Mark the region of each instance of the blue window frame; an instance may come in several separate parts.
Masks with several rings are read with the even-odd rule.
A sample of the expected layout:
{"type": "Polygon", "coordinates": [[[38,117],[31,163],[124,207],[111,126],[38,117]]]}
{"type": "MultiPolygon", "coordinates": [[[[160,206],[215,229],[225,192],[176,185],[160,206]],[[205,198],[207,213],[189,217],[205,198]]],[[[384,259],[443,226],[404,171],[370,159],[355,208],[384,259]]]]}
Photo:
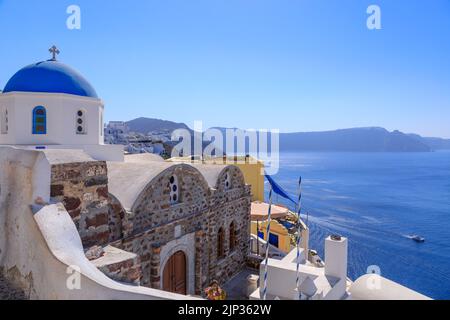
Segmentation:
{"type": "Polygon", "coordinates": [[[270,233],[269,234],[269,243],[274,246],[278,248],[279,246],[279,240],[278,235],[277,235],[270,233]]]}
{"type": "Polygon", "coordinates": [[[32,132],[32,133],[37,135],[42,134],[46,134],[47,132],[46,109],[42,106],[38,106],[33,109],[32,132]]]}

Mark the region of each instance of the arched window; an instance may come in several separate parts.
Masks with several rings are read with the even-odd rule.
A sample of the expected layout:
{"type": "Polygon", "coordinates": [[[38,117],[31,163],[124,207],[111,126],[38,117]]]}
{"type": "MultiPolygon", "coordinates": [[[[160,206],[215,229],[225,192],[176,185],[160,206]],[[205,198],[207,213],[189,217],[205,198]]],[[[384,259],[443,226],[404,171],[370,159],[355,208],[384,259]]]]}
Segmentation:
{"type": "Polygon", "coordinates": [[[173,205],[179,203],[180,199],[179,188],[178,180],[177,176],[173,175],[174,176],[171,176],[169,180],[170,194],[170,203],[173,205]]]}
{"type": "Polygon", "coordinates": [[[85,113],[86,113],[85,110],[80,109],[80,110],[77,111],[76,116],[76,134],[81,134],[79,135],[87,134],[87,127],[85,113]]]}
{"type": "Polygon", "coordinates": [[[33,109],[32,132],[32,133],[37,135],[42,134],[46,134],[47,132],[47,128],[46,109],[42,106],[38,106],[33,109]]]}
{"type": "Polygon", "coordinates": [[[224,246],[225,238],[225,234],[223,228],[220,228],[218,232],[217,239],[217,253],[218,259],[224,258],[225,254],[224,246]]]}
{"type": "Polygon", "coordinates": [[[232,222],[231,223],[229,229],[229,238],[230,244],[229,242],[230,251],[233,251],[236,247],[236,230],[234,221],[232,222]]]}

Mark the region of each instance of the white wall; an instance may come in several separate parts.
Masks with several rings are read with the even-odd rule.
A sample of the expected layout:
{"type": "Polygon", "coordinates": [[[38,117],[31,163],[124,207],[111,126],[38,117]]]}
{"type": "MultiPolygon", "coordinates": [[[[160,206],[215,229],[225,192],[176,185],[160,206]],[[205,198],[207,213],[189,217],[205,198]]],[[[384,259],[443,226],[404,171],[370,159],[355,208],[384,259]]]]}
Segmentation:
{"type": "Polygon", "coordinates": [[[32,178],[32,188],[33,192],[31,200],[35,201],[39,201],[40,200],[45,203],[50,203],[50,190],[49,186],[51,183],[51,167],[44,153],[39,152],[36,158],[36,160],[32,169],[33,173],[32,178]]]}
{"type": "Polygon", "coordinates": [[[347,279],[348,252],[348,239],[342,236],[340,240],[332,240],[330,235],[325,241],[325,275],[335,277],[341,279],[347,279]]]}
{"type": "Polygon", "coordinates": [[[0,93],[0,142],[3,141],[7,141],[7,140],[10,136],[10,130],[6,130],[6,125],[5,112],[7,109],[8,113],[8,123],[9,119],[11,110],[10,110],[13,103],[13,100],[11,96],[7,96],[0,93]]]}
{"type": "Polygon", "coordinates": [[[390,280],[382,277],[376,274],[367,274],[359,278],[350,286],[351,300],[432,300],[428,297],[401,285],[390,280]]]}
{"type": "MultiPolygon", "coordinates": [[[[296,300],[298,296],[298,292],[296,289],[297,267],[296,262],[296,248],[281,260],[269,259],[268,268],[268,294],[281,299],[296,300]]],[[[313,281],[317,287],[317,293],[322,295],[321,299],[328,300],[338,300],[343,298],[346,293],[346,277],[339,279],[331,276],[329,277],[325,276],[325,269],[312,266],[306,264],[299,264],[300,283],[304,281],[308,276],[313,281]]],[[[265,266],[264,261],[260,268],[260,278],[264,280],[265,266]]],[[[305,263],[306,253],[304,249],[301,249],[301,261],[305,263]]],[[[264,282],[260,280],[260,290],[263,290],[264,282]]],[[[252,298],[263,295],[255,293],[252,298]]]]}
{"type": "MultiPolygon", "coordinates": [[[[297,250],[294,249],[285,257],[281,260],[269,259],[268,268],[268,294],[279,297],[281,299],[293,299],[297,296],[296,285],[297,271],[296,260],[297,250]]],[[[299,273],[302,281],[308,276],[314,279],[323,274],[323,270],[302,264],[299,269],[299,273]]],[[[262,290],[264,285],[263,282],[265,270],[265,261],[262,261],[260,268],[260,289],[262,290]]],[[[305,251],[301,248],[301,254],[300,261],[305,261],[305,251]]]]}
{"type": "Polygon", "coordinates": [[[65,94],[39,93],[14,93],[0,94],[0,106],[8,107],[9,115],[9,135],[4,135],[0,134],[0,144],[21,145],[50,145],[54,144],[75,145],[88,145],[103,144],[103,125],[101,122],[102,114],[104,110],[103,102],[98,99],[65,94]],[[32,135],[32,111],[37,106],[42,106],[46,108],[47,114],[47,134],[43,135],[32,135]],[[86,134],[82,135],[76,133],[76,114],[78,110],[84,110],[86,113],[85,117],[86,123],[86,134]]]}

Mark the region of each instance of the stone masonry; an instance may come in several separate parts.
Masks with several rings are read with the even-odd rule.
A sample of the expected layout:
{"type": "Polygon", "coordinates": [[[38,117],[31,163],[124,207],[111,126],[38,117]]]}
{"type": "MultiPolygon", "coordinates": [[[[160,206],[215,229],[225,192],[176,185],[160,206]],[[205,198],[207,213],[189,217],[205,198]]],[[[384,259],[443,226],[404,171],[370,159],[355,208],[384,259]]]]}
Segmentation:
{"type": "Polygon", "coordinates": [[[142,276],[139,257],[135,254],[118,249],[111,246],[104,247],[104,254],[99,258],[91,262],[101,271],[113,279],[120,282],[130,283],[136,285],[140,285],[140,281],[142,276]]]}
{"type": "Polygon", "coordinates": [[[111,202],[108,191],[108,180],[106,163],[101,161],[93,161],[91,162],[69,163],[52,165],[51,172],[51,196],[53,201],[58,202],[62,202],[75,223],[80,234],[81,239],[85,248],[97,245],[106,245],[110,240],[110,234],[109,221],[111,206],[111,202]]]}
{"type": "Polygon", "coordinates": [[[250,187],[245,185],[241,171],[236,167],[228,167],[218,179],[216,188],[209,188],[202,176],[197,170],[185,166],[181,167],[174,166],[174,170],[169,170],[151,182],[133,208],[133,212],[126,215],[123,223],[128,225],[128,233],[124,233],[124,238],[113,244],[125,250],[136,253],[140,256],[143,275],[142,285],[160,289],[163,272],[160,263],[162,259],[159,254],[166,243],[188,234],[195,233],[195,294],[201,294],[204,288],[214,280],[224,283],[244,267],[249,250],[249,232],[251,197],[250,187]],[[176,175],[180,181],[181,195],[181,201],[174,205],[170,204],[168,195],[169,191],[168,182],[172,175],[176,175]],[[219,228],[223,229],[225,234],[224,243],[224,258],[219,258],[217,252],[218,240],[217,233],[219,228]],[[235,226],[235,236],[237,245],[231,251],[230,246],[230,226],[233,221],[235,226]],[[225,190],[225,176],[228,171],[231,175],[232,188],[225,190]]]}

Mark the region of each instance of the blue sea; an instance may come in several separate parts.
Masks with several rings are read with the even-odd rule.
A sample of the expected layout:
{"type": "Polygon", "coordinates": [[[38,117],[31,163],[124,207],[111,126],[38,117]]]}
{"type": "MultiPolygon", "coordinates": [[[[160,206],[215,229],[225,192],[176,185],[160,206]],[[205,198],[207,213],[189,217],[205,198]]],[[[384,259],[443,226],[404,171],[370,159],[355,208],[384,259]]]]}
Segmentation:
{"type": "MultiPolygon", "coordinates": [[[[303,177],[303,219],[308,215],[308,221],[311,232],[310,247],[316,249],[324,257],[324,238],[331,234],[339,234],[349,238],[349,277],[353,280],[366,273],[369,266],[375,265],[379,267],[383,276],[436,299],[450,299],[450,151],[427,153],[282,153],[280,157],[280,172],[273,178],[294,196],[298,189],[297,182],[299,175],[303,177]],[[417,234],[426,238],[426,243],[416,243],[407,236],[417,234]]],[[[275,200],[283,204],[282,198],[275,200]]]]}

